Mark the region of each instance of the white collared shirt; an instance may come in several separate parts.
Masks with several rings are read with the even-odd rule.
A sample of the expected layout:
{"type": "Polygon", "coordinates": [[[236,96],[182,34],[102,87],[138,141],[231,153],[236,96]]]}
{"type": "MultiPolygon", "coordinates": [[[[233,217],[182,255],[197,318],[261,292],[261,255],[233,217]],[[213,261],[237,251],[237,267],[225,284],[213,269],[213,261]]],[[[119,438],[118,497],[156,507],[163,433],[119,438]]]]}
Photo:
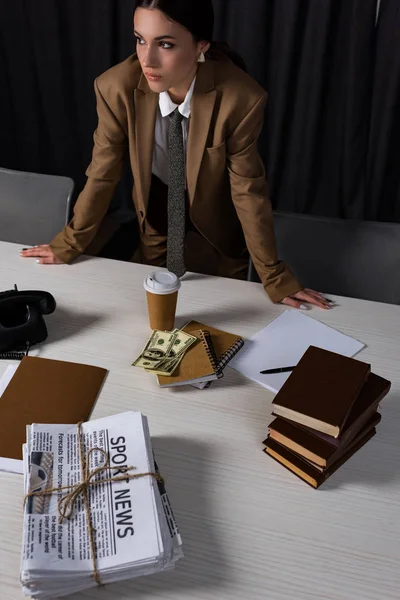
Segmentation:
{"type": "Polygon", "coordinates": [[[179,112],[183,115],[182,124],[182,129],[185,157],[187,150],[188,126],[189,119],[191,112],[191,101],[196,78],[195,77],[190,87],[182,104],[178,105],[173,102],[167,92],[163,92],[159,94],[159,108],[157,114],[155,128],[155,134],[152,164],[152,173],[168,186],[168,137],[170,120],[170,116],[178,106],[179,112]]]}

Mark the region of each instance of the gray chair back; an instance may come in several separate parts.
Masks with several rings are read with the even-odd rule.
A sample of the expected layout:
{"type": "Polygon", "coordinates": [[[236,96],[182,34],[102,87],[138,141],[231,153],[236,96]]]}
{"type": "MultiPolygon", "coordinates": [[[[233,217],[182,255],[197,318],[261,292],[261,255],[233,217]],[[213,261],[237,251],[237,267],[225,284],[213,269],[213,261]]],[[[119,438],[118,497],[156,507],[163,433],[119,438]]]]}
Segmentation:
{"type": "Polygon", "coordinates": [[[27,246],[48,243],[65,225],[69,221],[72,209],[71,202],[74,185],[73,180],[67,177],[40,174],[17,171],[0,168],[0,240],[22,244],[27,246]]]}
{"type": "MultiPolygon", "coordinates": [[[[305,287],[309,287],[322,292],[400,305],[400,224],[331,218],[299,214],[274,212],[274,222],[279,258],[287,263],[305,287]]],[[[251,263],[249,271],[249,281],[260,281],[251,263]]]]}

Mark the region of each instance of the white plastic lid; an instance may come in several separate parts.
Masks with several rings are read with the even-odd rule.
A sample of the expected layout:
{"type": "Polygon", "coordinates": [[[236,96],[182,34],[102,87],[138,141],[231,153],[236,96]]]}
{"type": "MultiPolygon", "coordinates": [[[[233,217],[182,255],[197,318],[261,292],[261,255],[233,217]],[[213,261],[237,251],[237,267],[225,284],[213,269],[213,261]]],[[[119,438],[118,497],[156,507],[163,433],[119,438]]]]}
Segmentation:
{"type": "Polygon", "coordinates": [[[177,291],[181,287],[181,283],[178,277],[174,273],[167,271],[154,271],[147,276],[144,282],[144,286],[145,290],[151,293],[156,294],[164,295],[172,293],[177,291]]]}

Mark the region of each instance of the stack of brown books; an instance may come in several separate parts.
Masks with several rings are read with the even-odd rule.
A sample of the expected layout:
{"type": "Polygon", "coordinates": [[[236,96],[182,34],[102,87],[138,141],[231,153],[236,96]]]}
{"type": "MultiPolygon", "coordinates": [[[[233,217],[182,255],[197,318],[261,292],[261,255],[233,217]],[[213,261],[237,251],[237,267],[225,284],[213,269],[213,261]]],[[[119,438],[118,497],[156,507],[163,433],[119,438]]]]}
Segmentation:
{"type": "Polygon", "coordinates": [[[276,417],[269,426],[269,436],[264,442],[265,452],[299,477],[316,489],[358,450],[375,435],[381,416],[377,411],[379,403],[390,390],[390,382],[372,373],[369,364],[316,347],[310,346],[273,401],[273,415],[276,417]]]}

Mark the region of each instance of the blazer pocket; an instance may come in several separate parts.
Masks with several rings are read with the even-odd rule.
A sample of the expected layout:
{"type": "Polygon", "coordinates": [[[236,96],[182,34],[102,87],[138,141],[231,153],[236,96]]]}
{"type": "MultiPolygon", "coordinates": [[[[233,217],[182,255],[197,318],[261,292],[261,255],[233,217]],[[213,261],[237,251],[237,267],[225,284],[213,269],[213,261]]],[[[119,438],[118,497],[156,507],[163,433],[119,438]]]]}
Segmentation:
{"type": "Polygon", "coordinates": [[[224,186],[227,173],[226,162],[227,161],[226,154],[226,143],[225,142],[213,147],[206,147],[203,156],[200,175],[198,179],[198,186],[203,183],[209,188],[211,180],[214,189],[219,194],[224,186]]]}
{"type": "Polygon", "coordinates": [[[226,144],[224,140],[222,143],[212,147],[206,147],[206,149],[205,149],[208,153],[213,154],[213,153],[225,151],[226,144]]]}

